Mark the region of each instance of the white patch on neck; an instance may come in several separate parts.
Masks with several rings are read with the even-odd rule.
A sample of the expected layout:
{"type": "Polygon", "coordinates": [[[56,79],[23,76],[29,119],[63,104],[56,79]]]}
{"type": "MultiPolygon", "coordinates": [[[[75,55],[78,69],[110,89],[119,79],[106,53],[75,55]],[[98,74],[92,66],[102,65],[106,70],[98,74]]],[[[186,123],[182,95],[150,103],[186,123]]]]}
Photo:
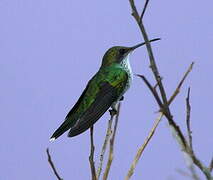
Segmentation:
{"type": "Polygon", "coordinates": [[[125,68],[125,69],[130,77],[132,81],[133,78],[133,75],[131,65],[130,64],[129,57],[131,53],[129,53],[122,61],[120,65],[124,68],[125,68]]]}

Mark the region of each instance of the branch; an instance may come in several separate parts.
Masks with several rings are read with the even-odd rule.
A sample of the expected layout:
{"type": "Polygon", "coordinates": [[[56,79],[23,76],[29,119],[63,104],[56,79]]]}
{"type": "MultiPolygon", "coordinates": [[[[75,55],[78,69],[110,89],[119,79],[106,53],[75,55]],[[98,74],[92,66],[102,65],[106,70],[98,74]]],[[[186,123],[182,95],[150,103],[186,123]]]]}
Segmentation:
{"type": "MultiPolygon", "coordinates": [[[[161,111],[159,118],[159,119],[157,118],[156,121],[145,142],[144,143],[138,151],[137,155],[136,155],[134,160],[129,171],[127,177],[126,175],[126,180],[130,179],[134,171],[136,165],[141,155],[149,141],[152,137],[156,128],[157,128],[159,122],[160,122],[160,119],[163,117],[163,113],[161,111]],[[157,120],[159,120],[158,122],[157,120]],[[147,140],[148,138],[148,142],[147,140]]],[[[152,93],[156,100],[160,108],[163,108],[163,106],[160,98],[156,90],[156,85],[153,87],[150,83],[145,77],[145,76],[137,74],[145,83],[152,93]]],[[[178,85],[170,99],[168,104],[169,106],[178,94],[180,91],[180,89],[186,78],[191,71],[194,63],[192,63],[189,67],[178,85]]],[[[194,172],[193,170],[192,172],[194,172]]]]}
{"type": "Polygon", "coordinates": [[[178,94],[180,91],[181,87],[189,73],[190,73],[193,67],[194,63],[193,61],[185,73],[183,77],[179,83],[173,94],[170,98],[168,102],[169,106],[171,103],[178,94]]]}
{"type": "Polygon", "coordinates": [[[134,0],[129,0],[132,10],[132,14],[138,24],[144,39],[145,40],[147,49],[149,56],[150,63],[150,67],[152,71],[159,88],[163,102],[163,108],[161,109],[167,118],[170,125],[174,131],[176,135],[174,136],[178,136],[180,144],[185,147],[187,146],[186,143],[185,139],[180,129],[176,124],[174,121],[169,108],[166,95],[163,84],[162,85],[161,77],[158,70],[154,57],[151,46],[149,42],[148,36],[146,32],[145,28],[143,24],[143,20],[142,19],[140,23],[140,18],[137,10],[135,6],[134,0]]]}
{"type": "Polygon", "coordinates": [[[97,179],[99,179],[101,174],[103,163],[104,157],[106,150],[110,137],[112,133],[112,128],[111,130],[113,119],[115,115],[114,113],[110,113],[110,120],[108,121],[108,125],[106,134],[104,142],[102,146],[101,154],[100,155],[99,166],[97,172],[97,179]]]}
{"type": "MultiPolygon", "coordinates": [[[[190,151],[190,153],[194,154],[192,143],[192,133],[190,125],[190,115],[191,111],[190,100],[190,88],[188,88],[187,96],[186,101],[186,122],[187,130],[189,145],[191,153],[190,151]]],[[[189,161],[187,163],[189,167],[190,172],[191,170],[192,177],[194,180],[198,180],[200,179],[197,174],[195,169],[194,166],[193,162],[191,161],[192,160],[187,158],[185,159],[189,161]]]]}
{"type": "Polygon", "coordinates": [[[145,140],[143,144],[138,150],[136,155],[133,161],[126,177],[125,180],[129,180],[133,174],[136,166],[144,150],[148,144],[154,134],[157,127],[159,123],[163,116],[163,114],[161,111],[160,113],[156,120],[155,121],[155,122],[150,132],[149,133],[149,134],[145,140]]]}
{"type": "Polygon", "coordinates": [[[150,0],[146,0],[143,10],[141,14],[139,24],[140,24],[142,20],[148,5],[149,1],[150,0]]]}
{"type": "MultiPolygon", "coordinates": [[[[158,103],[159,107],[161,112],[165,113],[164,110],[164,106],[163,108],[162,102],[156,90],[156,86],[152,87],[152,86],[149,82],[145,77],[146,76],[140,75],[136,75],[138,76],[142,78],[142,79],[150,90],[155,98],[157,103],[158,103]]],[[[176,96],[178,95],[183,84],[186,79],[187,75],[188,76],[192,69],[194,64],[194,62],[193,61],[183,76],[178,85],[173,94],[170,98],[168,102],[168,106],[172,103],[176,96]]],[[[173,116],[169,116],[165,114],[164,114],[167,118],[171,124],[170,124],[174,130],[174,131],[178,133],[178,136],[180,140],[179,142],[185,146],[186,146],[186,141],[180,129],[173,120],[172,117],[173,116]]]]}
{"type": "Polygon", "coordinates": [[[52,160],[51,157],[50,153],[49,152],[49,148],[47,148],[46,151],[48,157],[48,161],[54,173],[58,180],[63,180],[59,175],[52,160]]]}
{"type": "Polygon", "coordinates": [[[186,150],[185,151],[187,156],[186,157],[187,163],[194,179],[197,180],[199,180],[199,178],[196,173],[194,168],[194,164],[203,172],[208,180],[212,180],[211,171],[211,170],[201,163],[201,162],[196,156],[193,150],[192,141],[192,137],[191,133],[192,133],[190,125],[190,115],[191,111],[190,100],[190,88],[188,88],[188,91],[186,101],[186,107],[187,109],[186,118],[187,132],[189,140],[189,144],[186,150]],[[188,156],[190,157],[187,157],[188,156]]]}
{"type": "Polygon", "coordinates": [[[152,71],[159,88],[161,96],[163,103],[163,107],[161,110],[162,112],[166,117],[168,121],[173,134],[181,149],[187,156],[189,156],[195,165],[200,168],[200,169],[205,175],[208,180],[212,180],[211,174],[208,168],[201,163],[195,155],[194,153],[191,153],[190,147],[187,142],[181,130],[174,120],[173,121],[173,117],[171,114],[169,107],[165,90],[156,64],[155,61],[151,46],[149,40],[148,36],[146,32],[145,27],[143,24],[143,20],[139,15],[137,9],[135,5],[134,0],[129,0],[132,11],[132,15],[135,19],[141,31],[143,37],[145,41],[148,54],[149,55],[150,67],[152,71]]]}
{"type": "Polygon", "coordinates": [[[192,133],[190,125],[190,115],[191,111],[190,100],[190,88],[189,86],[186,100],[186,109],[187,113],[186,114],[186,118],[187,132],[189,141],[189,145],[191,149],[192,150],[193,150],[192,141],[192,133]]]}
{"type": "MultiPolygon", "coordinates": [[[[179,83],[174,92],[170,98],[168,102],[168,105],[170,105],[175,98],[179,93],[182,86],[185,80],[189,74],[192,70],[194,63],[193,61],[187,70],[179,83]]],[[[159,96],[156,90],[156,88],[158,84],[156,84],[153,88],[152,86],[146,78],[145,76],[139,74],[135,74],[139,77],[142,78],[142,79],[150,90],[155,98],[160,108],[163,108],[163,105],[159,96]]]]}
{"type": "Polygon", "coordinates": [[[114,146],[115,136],[116,134],[118,121],[120,112],[121,103],[119,102],[117,109],[116,118],[115,117],[115,122],[113,130],[113,132],[112,136],[110,140],[110,146],[108,159],[107,163],[103,177],[103,180],[107,180],[108,176],[111,166],[113,159],[114,146]]]}
{"type": "Polygon", "coordinates": [[[92,180],[97,180],[95,167],[94,162],[94,149],[95,151],[93,136],[93,125],[90,129],[90,135],[91,147],[89,159],[91,170],[92,180]]]}
{"type": "MultiPolygon", "coordinates": [[[[150,68],[152,69],[153,73],[153,74],[155,78],[158,83],[158,84],[162,98],[163,102],[164,102],[165,110],[170,117],[170,111],[167,105],[167,100],[166,95],[163,84],[162,85],[161,77],[158,70],[153,53],[149,39],[144,26],[143,23],[143,19],[140,17],[134,2],[134,0],[129,0],[131,8],[132,8],[132,14],[136,21],[141,31],[143,37],[145,41],[147,50],[148,52],[150,63],[150,68]]],[[[146,9],[144,5],[144,14],[146,9]]],[[[149,1],[147,1],[147,6],[149,1]]]]}
{"type": "Polygon", "coordinates": [[[153,88],[152,86],[146,78],[146,77],[142,75],[136,74],[136,75],[142,79],[150,90],[155,98],[157,103],[158,103],[159,107],[162,108],[163,106],[160,98],[156,90],[155,85],[153,88]]]}

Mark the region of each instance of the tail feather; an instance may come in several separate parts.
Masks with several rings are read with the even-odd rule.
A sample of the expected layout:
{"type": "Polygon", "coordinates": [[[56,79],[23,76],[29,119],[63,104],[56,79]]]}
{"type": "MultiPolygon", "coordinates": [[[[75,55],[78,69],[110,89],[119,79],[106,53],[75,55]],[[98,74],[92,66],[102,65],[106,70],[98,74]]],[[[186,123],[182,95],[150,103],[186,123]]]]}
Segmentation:
{"type": "Polygon", "coordinates": [[[56,139],[64,133],[71,128],[70,122],[69,124],[66,119],[61,125],[53,134],[50,139],[50,141],[52,141],[56,139]]]}

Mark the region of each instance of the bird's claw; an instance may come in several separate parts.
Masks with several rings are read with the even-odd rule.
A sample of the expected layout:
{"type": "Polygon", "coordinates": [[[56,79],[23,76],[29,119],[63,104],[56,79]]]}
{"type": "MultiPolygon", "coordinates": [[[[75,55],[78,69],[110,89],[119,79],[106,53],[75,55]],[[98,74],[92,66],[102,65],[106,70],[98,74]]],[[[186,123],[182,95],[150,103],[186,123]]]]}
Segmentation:
{"type": "Polygon", "coordinates": [[[124,96],[122,96],[119,101],[123,101],[124,100],[124,96]]]}
{"type": "Polygon", "coordinates": [[[113,116],[117,114],[117,110],[115,109],[110,109],[109,111],[111,116],[113,116]]]}

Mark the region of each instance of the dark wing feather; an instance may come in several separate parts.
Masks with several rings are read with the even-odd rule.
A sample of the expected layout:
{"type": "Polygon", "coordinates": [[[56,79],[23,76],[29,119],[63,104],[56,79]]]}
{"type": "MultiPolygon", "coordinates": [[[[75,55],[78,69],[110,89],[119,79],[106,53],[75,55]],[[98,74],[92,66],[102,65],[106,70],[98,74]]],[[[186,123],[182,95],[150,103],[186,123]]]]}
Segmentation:
{"type": "Polygon", "coordinates": [[[103,114],[107,111],[114,101],[116,101],[118,97],[118,94],[115,86],[114,88],[110,83],[106,82],[104,83],[103,83],[99,93],[98,93],[94,102],[82,116],[75,124],[71,129],[69,132],[68,136],[71,137],[75,136],[83,132],[92,126],[103,114]]]}
{"type": "Polygon", "coordinates": [[[62,135],[65,132],[70,129],[73,124],[71,124],[75,122],[74,116],[72,116],[77,110],[89,87],[89,82],[87,86],[85,89],[75,105],[74,106],[69,112],[66,117],[65,120],[60,126],[53,134],[51,137],[51,138],[55,138],[55,139],[62,135]],[[71,121],[66,120],[70,117],[71,115],[73,120],[71,121]]]}

